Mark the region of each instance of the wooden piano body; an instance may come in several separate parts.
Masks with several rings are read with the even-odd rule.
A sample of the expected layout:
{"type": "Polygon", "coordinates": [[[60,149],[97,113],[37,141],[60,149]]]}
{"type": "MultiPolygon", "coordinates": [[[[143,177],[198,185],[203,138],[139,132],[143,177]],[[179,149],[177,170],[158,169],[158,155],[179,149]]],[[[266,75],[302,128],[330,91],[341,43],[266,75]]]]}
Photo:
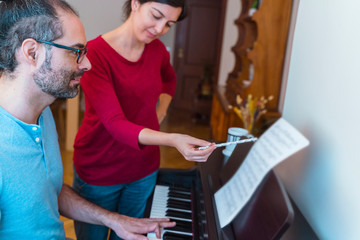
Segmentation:
{"type": "MultiPolygon", "coordinates": [[[[187,170],[169,169],[160,169],[157,183],[163,185],[180,187],[191,189],[192,199],[192,205],[193,239],[225,240],[252,239],[279,239],[289,227],[293,221],[294,213],[290,200],[281,182],[273,171],[269,172],[245,206],[238,214],[230,224],[223,228],[220,228],[217,215],[217,211],[214,199],[214,193],[223,185],[227,182],[239,167],[250,149],[253,143],[245,143],[237,146],[225,165],[223,163],[224,159],[222,153],[222,148],[216,149],[206,163],[201,163],[192,169],[187,170]]],[[[151,201],[150,199],[145,216],[150,216],[151,201]]],[[[167,238],[170,239],[182,239],[181,238],[167,238]]]]}

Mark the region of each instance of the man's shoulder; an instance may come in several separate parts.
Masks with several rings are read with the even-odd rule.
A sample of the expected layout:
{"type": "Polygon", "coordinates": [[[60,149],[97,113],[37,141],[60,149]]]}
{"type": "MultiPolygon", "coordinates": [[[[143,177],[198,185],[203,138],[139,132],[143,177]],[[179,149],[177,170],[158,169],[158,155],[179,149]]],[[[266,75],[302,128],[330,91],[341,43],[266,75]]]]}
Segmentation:
{"type": "Polygon", "coordinates": [[[53,118],[52,112],[50,106],[47,107],[43,110],[42,115],[47,118],[53,118]]]}
{"type": "MultiPolygon", "coordinates": [[[[8,127],[12,125],[15,121],[15,117],[14,117],[8,112],[4,109],[0,107],[0,128],[2,129],[1,133],[4,133],[8,127]]],[[[0,140],[1,142],[1,138],[0,140]]]]}

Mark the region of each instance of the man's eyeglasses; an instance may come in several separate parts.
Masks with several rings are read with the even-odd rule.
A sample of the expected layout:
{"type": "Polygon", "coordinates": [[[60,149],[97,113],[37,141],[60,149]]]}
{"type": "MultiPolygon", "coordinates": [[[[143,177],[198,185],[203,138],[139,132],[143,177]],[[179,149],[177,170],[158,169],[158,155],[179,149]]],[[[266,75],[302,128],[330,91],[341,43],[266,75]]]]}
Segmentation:
{"type": "Polygon", "coordinates": [[[77,55],[77,62],[78,64],[82,61],[86,54],[88,50],[87,48],[79,49],[74,48],[63,45],[58,44],[56,43],[40,40],[35,40],[38,42],[47,44],[51,45],[55,47],[69,50],[74,51],[77,55]]]}

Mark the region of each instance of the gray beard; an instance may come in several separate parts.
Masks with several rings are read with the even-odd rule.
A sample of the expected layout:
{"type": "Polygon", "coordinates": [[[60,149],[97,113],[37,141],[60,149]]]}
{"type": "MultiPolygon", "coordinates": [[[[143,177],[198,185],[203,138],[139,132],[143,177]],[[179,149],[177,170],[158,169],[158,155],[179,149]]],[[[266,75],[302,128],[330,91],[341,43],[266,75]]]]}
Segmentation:
{"type": "Polygon", "coordinates": [[[38,72],[34,74],[33,78],[35,82],[42,91],[56,98],[73,98],[78,94],[79,90],[79,84],[73,85],[75,86],[70,86],[70,81],[76,77],[83,75],[84,71],[81,71],[77,73],[66,69],[54,70],[51,67],[51,62],[52,56],[47,52],[45,61],[38,72]]]}

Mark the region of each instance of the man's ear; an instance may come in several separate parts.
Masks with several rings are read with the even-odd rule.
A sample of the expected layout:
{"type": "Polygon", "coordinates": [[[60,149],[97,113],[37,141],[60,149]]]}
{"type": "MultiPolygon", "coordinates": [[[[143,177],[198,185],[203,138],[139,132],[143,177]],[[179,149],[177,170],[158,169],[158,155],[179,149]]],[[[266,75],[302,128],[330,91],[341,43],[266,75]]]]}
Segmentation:
{"type": "Polygon", "coordinates": [[[33,39],[29,38],[23,41],[21,48],[21,54],[24,60],[28,62],[29,63],[34,64],[36,63],[36,59],[38,56],[39,49],[39,45],[37,41],[33,39]]]}

